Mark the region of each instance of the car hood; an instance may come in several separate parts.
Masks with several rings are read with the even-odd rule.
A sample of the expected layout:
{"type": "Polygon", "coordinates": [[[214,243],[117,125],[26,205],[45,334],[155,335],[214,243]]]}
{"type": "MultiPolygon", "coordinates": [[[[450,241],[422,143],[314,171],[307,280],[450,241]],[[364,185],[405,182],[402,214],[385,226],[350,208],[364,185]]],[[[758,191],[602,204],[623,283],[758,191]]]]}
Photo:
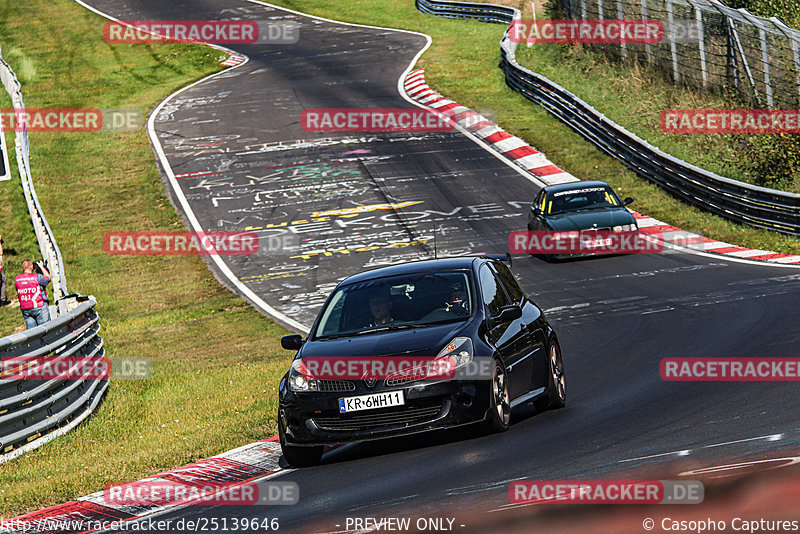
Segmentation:
{"type": "Polygon", "coordinates": [[[467,327],[469,320],[465,321],[390,332],[381,332],[334,339],[310,341],[304,343],[299,353],[303,357],[335,357],[356,356],[360,357],[402,355],[425,356],[436,356],[443,347],[467,327]]]}
{"type": "Polygon", "coordinates": [[[570,212],[549,216],[547,220],[548,225],[554,230],[579,230],[596,228],[601,229],[621,225],[632,224],[634,220],[633,216],[623,207],[615,208],[570,212]]]}

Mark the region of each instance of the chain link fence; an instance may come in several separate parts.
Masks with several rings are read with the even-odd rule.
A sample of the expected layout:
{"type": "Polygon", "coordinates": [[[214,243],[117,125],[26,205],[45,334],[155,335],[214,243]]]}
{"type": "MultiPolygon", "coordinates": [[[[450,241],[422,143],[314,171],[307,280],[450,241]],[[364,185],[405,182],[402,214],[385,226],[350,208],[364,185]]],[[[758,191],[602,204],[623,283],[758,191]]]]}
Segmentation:
{"type": "Polygon", "coordinates": [[[664,39],[657,44],[629,43],[589,45],[619,60],[637,61],[663,71],[674,83],[714,90],[733,89],[744,101],[760,107],[787,109],[800,109],[800,31],[790,28],[779,19],[758,17],[743,9],[733,9],[715,0],[556,0],[567,19],[657,19],[664,25],[664,39]]]}

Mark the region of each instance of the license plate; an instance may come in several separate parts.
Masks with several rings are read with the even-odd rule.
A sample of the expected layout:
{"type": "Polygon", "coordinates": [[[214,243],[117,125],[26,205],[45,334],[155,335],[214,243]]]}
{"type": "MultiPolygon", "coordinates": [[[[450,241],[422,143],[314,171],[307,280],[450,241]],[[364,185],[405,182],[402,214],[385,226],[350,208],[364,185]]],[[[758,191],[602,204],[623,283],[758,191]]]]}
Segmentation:
{"type": "Polygon", "coordinates": [[[341,398],[339,400],[339,409],[341,413],[375,409],[403,405],[405,405],[403,391],[388,392],[341,398]]]}
{"type": "Polygon", "coordinates": [[[588,249],[604,247],[610,247],[614,244],[612,238],[608,237],[609,238],[593,238],[589,241],[584,242],[583,246],[588,249]]]}

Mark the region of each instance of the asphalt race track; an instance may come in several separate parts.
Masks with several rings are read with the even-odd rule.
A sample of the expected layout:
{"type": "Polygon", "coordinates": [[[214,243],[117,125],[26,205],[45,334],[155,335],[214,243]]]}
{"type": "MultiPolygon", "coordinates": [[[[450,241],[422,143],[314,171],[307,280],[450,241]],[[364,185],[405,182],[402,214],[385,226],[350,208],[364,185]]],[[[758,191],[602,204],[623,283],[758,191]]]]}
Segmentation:
{"type": "MultiPolygon", "coordinates": [[[[658,364],[662,357],[800,356],[799,270],[714,256],[671,251],[662,254],[616,257],[550,264],[528,257],[516,258],[512,268],[535,301],[546,310],[561,339],[567,376],[568,403],[563,410],[538,414],[529,406],[515,411],[509,433],[481,437],[466,431],[346,446],[327,453],[321,467],[285,472],[280,479],[299,483],[300,504],[281,507],[188,507],[161,517],[279,517],[282,532],[345,531],[345,517],[455,517],[454,530],[469,531],[469,517],[508,507],[508,482],[526,477],[540,480],[645,477],[667,479],[687,470],[721,463],[794,455],[800,438],[795,412],[800,396],[794,383],[682,383],[661,381],[658,364]]],[[[323,134],[302,131],[299,114],[306,108],[414,107],[398,93],[398,80],[427,43],[424,35],[335,24],[251,2],[198,0],[172,4],[156,0],[90,0],[91,7],[120,19],[216,19],[286,20],[301,24],[297,45],[225,45],[249,57],[248,63],[201,82],[167,100],[154,119],[154,127],[174,179],[162,168],[167,189],[188,222],[193,216],[204,231],[254,230],[263,242],[260,255],[222,257],[234,280],[216,262],[208,264],[222,282],[264,311],[274,310],[283,323],[309,325],[324,298],[340,279],[366,268],[433,255],[435,230],[438,255],[506,251],[508,232],[525,228],[525,212],[540,186],[461,133],[391,134],[323,134]],[[186,214],[180,193],[194,215],[186,214]]]]}

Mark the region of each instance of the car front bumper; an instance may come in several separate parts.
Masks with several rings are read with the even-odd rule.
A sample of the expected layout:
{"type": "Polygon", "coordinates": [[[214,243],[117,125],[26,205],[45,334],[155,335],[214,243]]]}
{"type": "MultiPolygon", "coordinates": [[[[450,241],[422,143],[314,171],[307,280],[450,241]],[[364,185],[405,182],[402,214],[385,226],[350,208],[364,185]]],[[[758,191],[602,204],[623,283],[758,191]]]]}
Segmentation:
{"type": "Polygon", "coordinates": [[[286,442],[293,445],[326,445],[385,438],[459,426],[484,420],[489,410],[490,388],[491,382],[487,380],[470,381],[456,380],[432,383],[419,382],[402,387],[389,387],[381,383],[369,389],[360,382],[356,390],[343,392],[289,392],[284,379],[280,386],[279,419],[286,442]],[[405,405],[399,406],[339,414],[339,398],[392,391],[403,390],[405,405]]]}

